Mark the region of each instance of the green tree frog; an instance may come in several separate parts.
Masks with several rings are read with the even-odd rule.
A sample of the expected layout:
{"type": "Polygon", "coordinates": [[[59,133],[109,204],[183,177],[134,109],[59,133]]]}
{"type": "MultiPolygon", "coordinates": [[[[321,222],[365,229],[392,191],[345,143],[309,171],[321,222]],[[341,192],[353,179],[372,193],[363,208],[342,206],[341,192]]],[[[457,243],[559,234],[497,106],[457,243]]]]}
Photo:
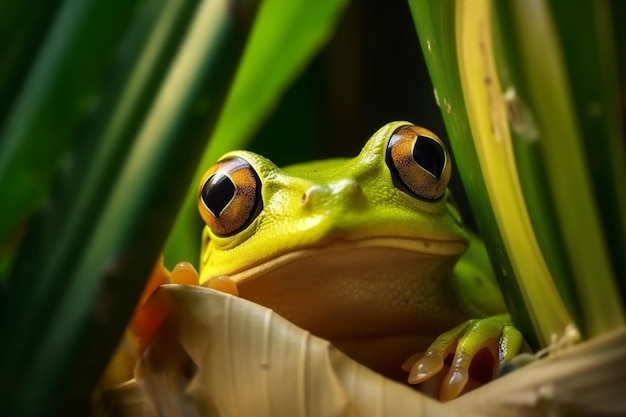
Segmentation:
{"type": "Polygon", "coordinates": [[[369,140],[356,158],[327,160],[279,168],[262,156],[244,151],[229,152],[206,172],[199,186],[198,206],[206,225],[203,235],[200,275],[200,284],[225,276],[235,283],[240,296],[268,307],[311,333],[329,340],[348,355],[373,369],[396,379],[401,378],[415,385],[438,376],[436,389],[443,400],[454,398],[467,388],[470,377],[470,365],[487,356],[489,378],[493,376],[498,364],[513,357],[524,343],[521,334],[512,326],[481,242],[465,230],[447,187],[451,172],[450,156],[441,140],[429,130],[406,122],[392,122],[379,129],[369,140]]]}

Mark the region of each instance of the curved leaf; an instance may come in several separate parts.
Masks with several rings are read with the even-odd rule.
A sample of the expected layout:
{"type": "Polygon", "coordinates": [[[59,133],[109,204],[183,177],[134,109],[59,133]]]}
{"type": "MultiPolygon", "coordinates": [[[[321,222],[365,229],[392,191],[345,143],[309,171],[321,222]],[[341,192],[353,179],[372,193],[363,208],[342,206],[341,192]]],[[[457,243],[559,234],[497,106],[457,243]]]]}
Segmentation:
{"type": "Polygon", "coordinates": [[[445,404],[429,398],[405,385],[388,380],[348,358],[326,341],[311,335],[270,310],[255,303],[201,287],[166,285],[156,295],[171,300],[174,313],[169,319],[167,329],[160,334],[141,363],[136,379],[100,394],[97,405],[115,416],[158,415],[156,410],[166,415],[196,415],[200,417],[220,415],[360,417],[371,416],[544,416],[547,408],[555,415],[570,415],[583,410],[592,415],[621,415],[626,409],[626,380],[621,377],[621,364],[626,358],[626,330],[621,329],[602,338],[584,343],[556,357],[544,359],[489,383],[445,404]]]}

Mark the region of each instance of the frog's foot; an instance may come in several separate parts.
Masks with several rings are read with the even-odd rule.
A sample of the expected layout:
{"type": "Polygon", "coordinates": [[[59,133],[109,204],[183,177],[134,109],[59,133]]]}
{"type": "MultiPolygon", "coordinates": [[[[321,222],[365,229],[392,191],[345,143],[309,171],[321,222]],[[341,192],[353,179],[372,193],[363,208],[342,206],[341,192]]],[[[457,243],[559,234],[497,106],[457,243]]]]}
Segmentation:
{"type": "Polygon", "coordinates": [[[169,278],[170,282],[174,284],[185,285],[199,285],[199,277],[198,273],[191,263],[187,262],[180,262],[176,264],[171,273],[169,278]]]}
{"type": "Polygon", "coordinates": [[[439,336],[429,347],[426,353],[410,356],[401,367],[410,373],[408,379],[409,384],[418,384],[430,379],[439,374],[447,367],[445,362],[448,355],[454,355],[439,389],[439,398],[443,401],[454,399],[463,392],[471,379],[477,379],[481,382],[489,382],[497,373],[498,368],[503,362],[511,359],[519,352],[523,344],[523,338],[521,334],[512,324],[508,315],[504,314],[482,319],[470,320],[439,336]]]}
{"type": "Polygon", "coordinates": [[[209,288],[223,292],[228,293],[235,296],[239,296],[238,288],[235,282],[229,278],[225,276],[222,276],[212,279],[206,284],[209,288]]]}
{"type": "MultiPolygon", "coordinates": [[[[193,265],[187,262],[180,262],[175,266],[170,275],[170,282],[174,284],[187,285],[199,285],[199,275],[193,265]]],[[[207,287],[215,290],[231,294],[231,295],[238,296],[238,289],[234,281],[224,275],[210,280],[206,284],[207,287]]]]}

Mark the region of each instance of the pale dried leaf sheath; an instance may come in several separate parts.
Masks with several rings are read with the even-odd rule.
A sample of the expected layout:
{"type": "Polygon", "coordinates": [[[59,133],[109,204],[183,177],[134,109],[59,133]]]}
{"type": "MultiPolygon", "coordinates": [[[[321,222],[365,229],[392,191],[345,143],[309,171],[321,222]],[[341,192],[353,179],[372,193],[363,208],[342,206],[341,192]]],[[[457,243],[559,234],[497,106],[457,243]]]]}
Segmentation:
{"type": "Polygon", "coordinates": [[[298,417],[339,416],[448,416],[467,415],[424,396],[406,386],[386,379],[348,358],[327,342],[312,335],[265,308],[248,301],[201,287],[168,285],[160,289],[171,297],[173,314],[168,323],[169,329],[159,336],[141,366],[141,383],[160,409],[167,408],[169,415],[298,417]],[[191,369],[183,361],[187,354],[198,370],[186,378],[180,378],[180,368],[191,369]],[[195,413],[181,414],[169,408],[177,402],[182,409],[196,409],[195,413]],[[184,389],[190,397],[184,401],[180,394],[184,389]]]}
{"type": "Polygon", "coordinates": [[[140,365],[136,381],[103,393],[101,403],[110,409],[109,416],[254,416],[289,417],[382,416],[568,416],[591,415],[626,416],[626,381],[623,371],[626,360],[626,328],[587,342],[516,371],[446,404],[428,398],[406,386],[386,379],[345,356],[326,341],[313,336],[262,306],[233,296],[200,287],[167,285],[158,292],[171,298],[173,314],[140,365]]]}

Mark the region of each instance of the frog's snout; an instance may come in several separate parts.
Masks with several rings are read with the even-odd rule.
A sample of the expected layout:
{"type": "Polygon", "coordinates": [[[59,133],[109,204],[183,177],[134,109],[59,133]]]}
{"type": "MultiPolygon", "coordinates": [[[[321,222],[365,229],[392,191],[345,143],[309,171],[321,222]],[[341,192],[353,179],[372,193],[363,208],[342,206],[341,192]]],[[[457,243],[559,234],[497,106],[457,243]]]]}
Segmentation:
{"type": "Polygon", "coordinates": [[[349,207],[353,209],[364,207],[367,203],[367,198],[358,182],[353,179],[344,179],[323,185],[316,184],[309,187],[302,195],[300,201],[301,209],[310,210],[330,204],[337,207],[349,207]]]}

